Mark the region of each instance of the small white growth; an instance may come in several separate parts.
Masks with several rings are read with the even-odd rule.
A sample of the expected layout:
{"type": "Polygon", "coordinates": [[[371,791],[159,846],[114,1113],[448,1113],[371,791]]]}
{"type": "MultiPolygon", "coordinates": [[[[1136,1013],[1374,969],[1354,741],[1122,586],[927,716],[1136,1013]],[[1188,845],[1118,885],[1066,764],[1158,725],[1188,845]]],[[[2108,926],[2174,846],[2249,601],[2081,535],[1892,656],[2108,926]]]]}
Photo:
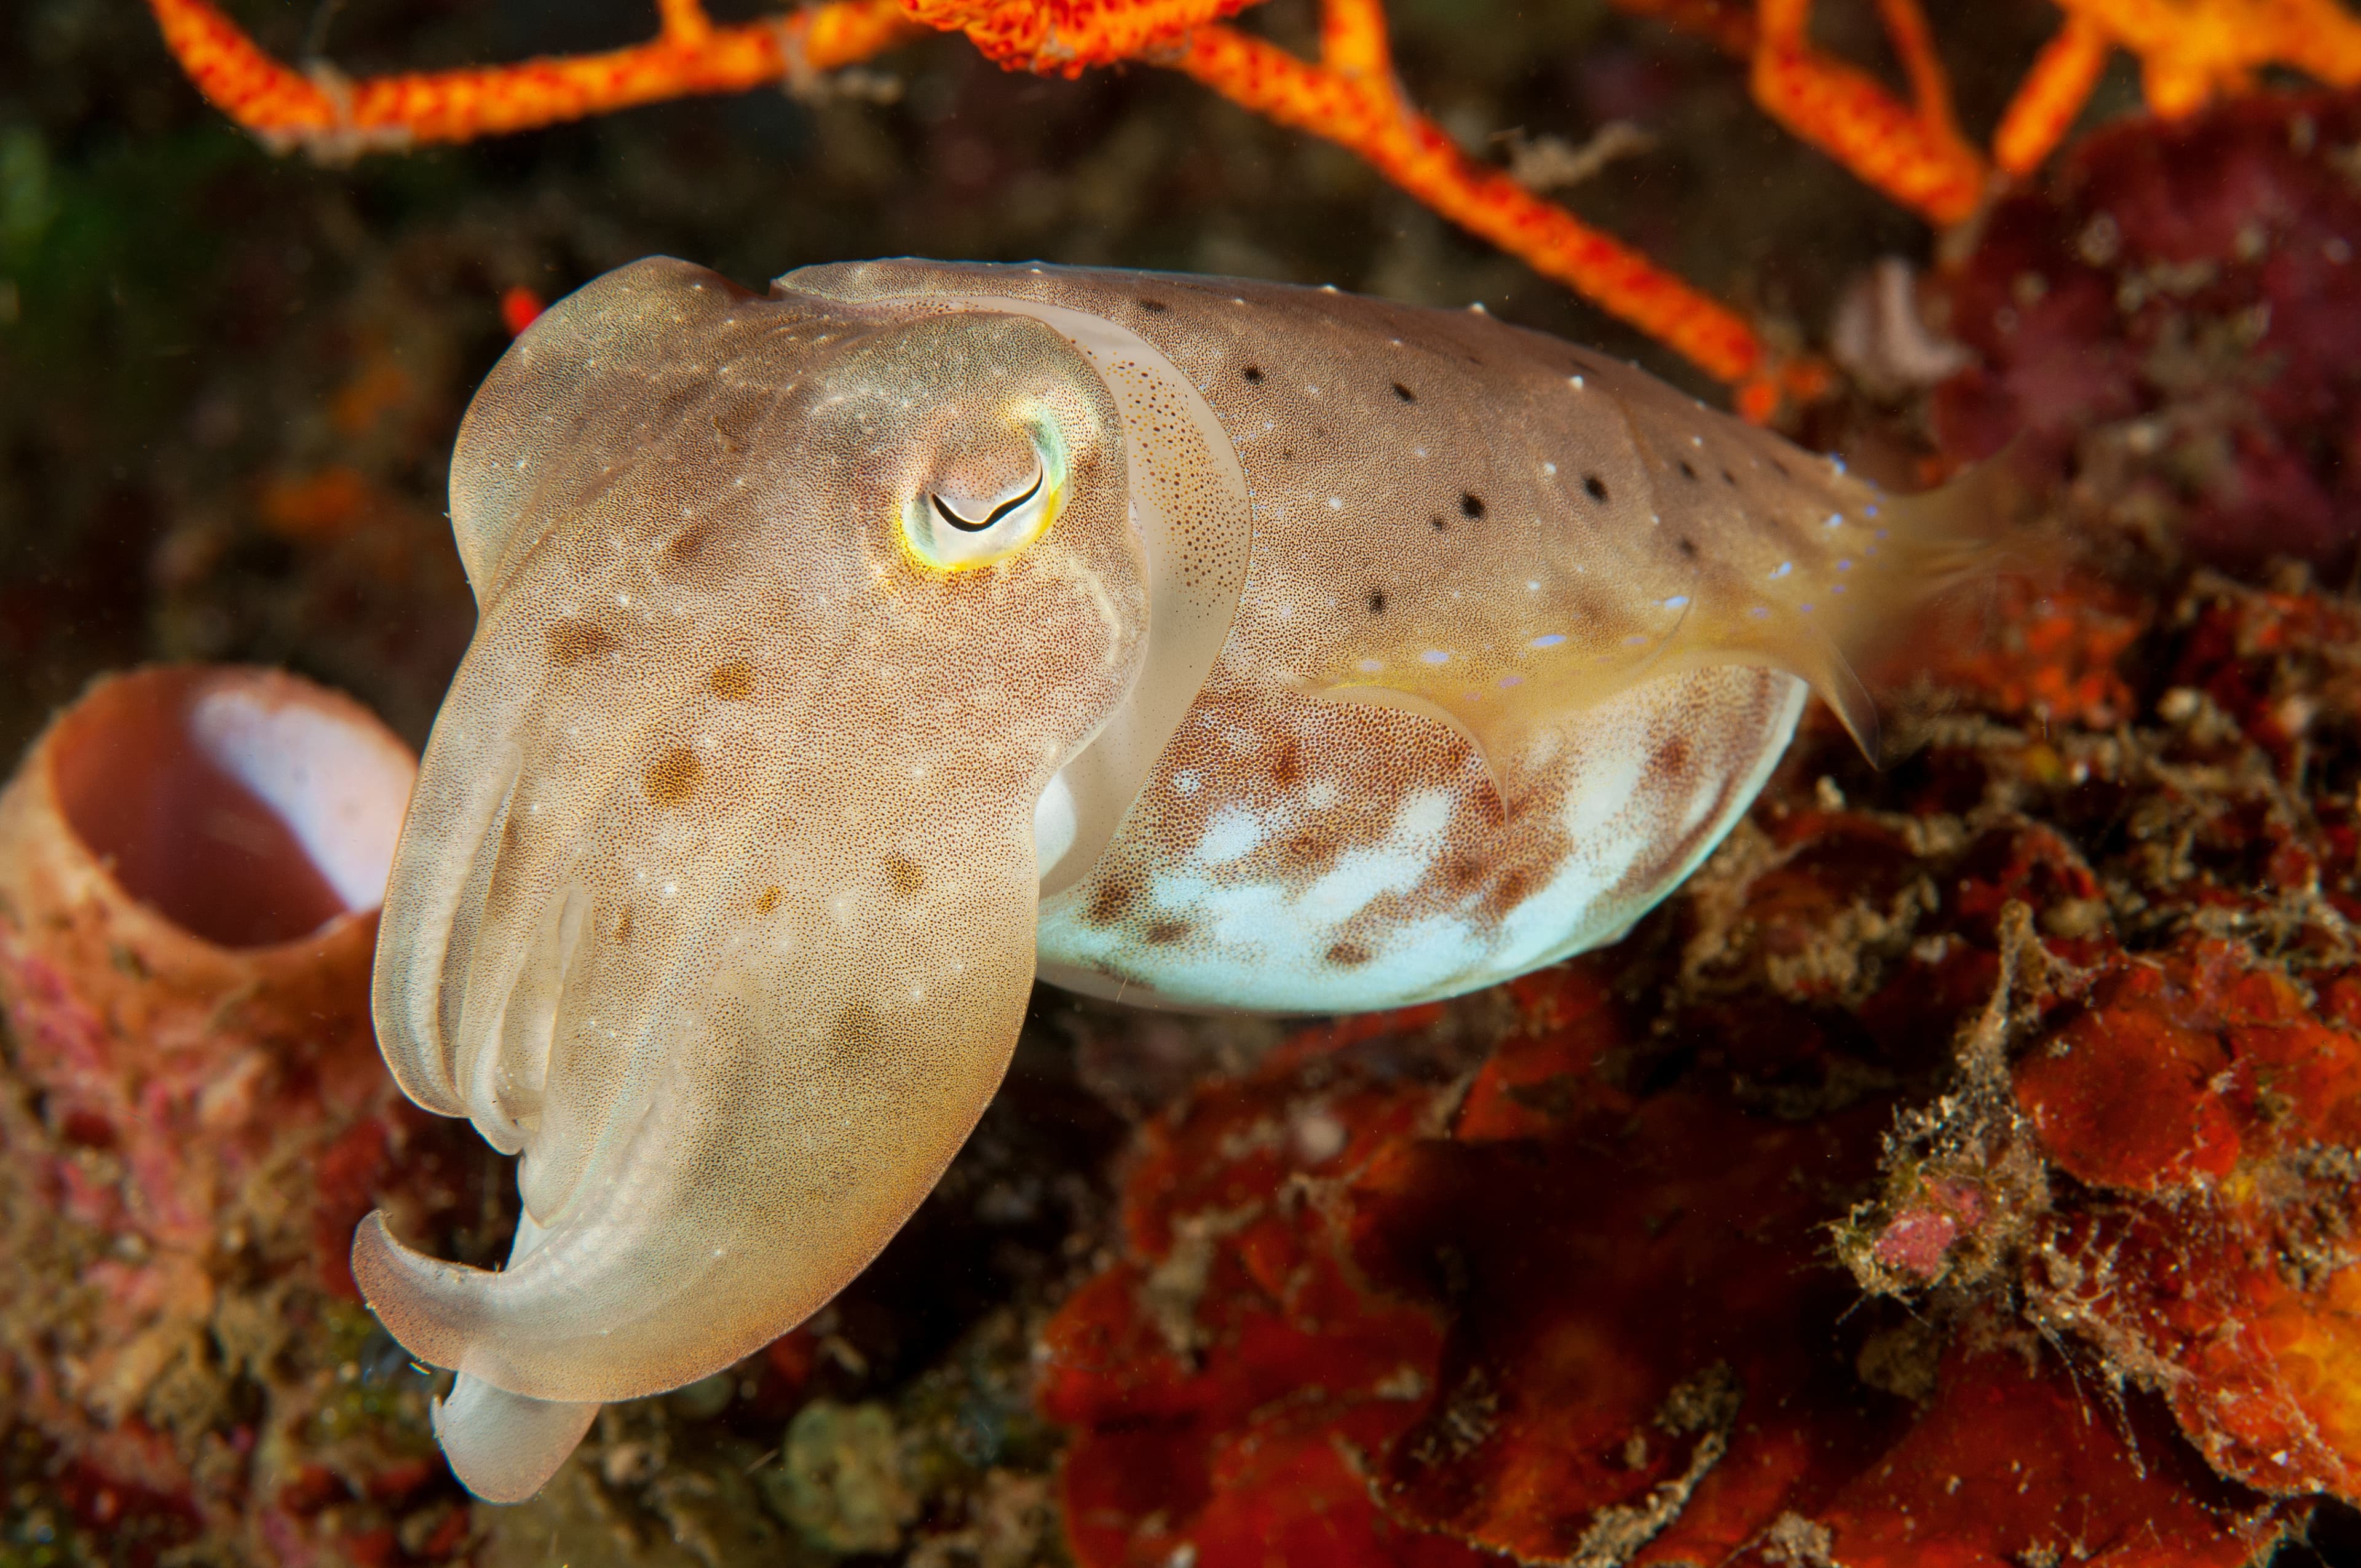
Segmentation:
{"type": "Polygon", "coordinates": [[[1529,647],[1538,650],[1549,649],[1563,644],[1566,640],[1564,634],[1549,633],[1536,637],[1530,641],[1529,647]]]}
{"type": "Polygon", "coordinates": [[[1321,1107],[1306,1110],[1295,1119],[1291,1131],[1297,1154],[1303,1163],[1316,1165],[1333,1158],[1345,1147],[1348,1135],[1346,1127],[1334,1114],[1321,1107]]]}
{"type": "Polygon", "coordinates": [[[1359,673],[1369,674],[1379,673],[1384,667],[1382,661],[1375,659],[1364,659],[1357,662],[1355,667],[1359,673]]]}
{"type": "Polygon", "coordinates": [[[1774,579],[1783,578],[1790,575],[1793,570],[1793,561],[1784,561],[1768,575],[1774,579]]]}
{"type": "Polygon", "coordinates": [[[1432,665],[1439,665],[1448,662],[1452,654],[1445,651],[1430,649],[1422,652],[1420,657],[1422,663],[1432,665]]]}

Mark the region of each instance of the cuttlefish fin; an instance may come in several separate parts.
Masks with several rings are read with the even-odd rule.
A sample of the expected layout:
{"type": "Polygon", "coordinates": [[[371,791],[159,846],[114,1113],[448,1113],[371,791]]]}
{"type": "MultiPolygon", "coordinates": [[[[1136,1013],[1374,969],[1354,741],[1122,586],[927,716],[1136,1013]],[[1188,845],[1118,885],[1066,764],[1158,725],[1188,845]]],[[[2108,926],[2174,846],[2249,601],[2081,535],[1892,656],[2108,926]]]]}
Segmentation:
{"type": "Polygon", "coordinates": [[[522,1503],[535,1495],[578,1445],[602,1405],[543,1400],[500,1389],[468,1374],[459,1374],[450,1395],[433,1403],[432,1428],[458,1479],[478,1497],[497,1504],[522,1503]]]}
{"type": "Polygon", "coordinates": [[[1885,750],[1890,740],[1879,701],[1861,678],[1837,641],[1814,628],[1803,628],[1780,652],[1775,664],[1806,682],[1832,711],[1864,756],[1881,768],[1898,759],[1885,750]]]}
{"type": "Polygon", "coordinates": [[[1804,679],[1828,707],[1872,765],[1889,767],[1924,740],[1928,708],[1941,707],[1941,693],[1924,679],[1946,656],[1979,641],[1991,589],[2002,576],[2050,576],[2058,565],[2058,544],[2022,526],[2039,497],[2013,450],[1967,470],[1941,488],[1914,496],[1883,496],[1817,560],[1799,551],[1773,583],[1720,574],[1697,588],[1697,607],[1658,667],[1665,672],[1721,664],[1761,664],[1804,679]]]}

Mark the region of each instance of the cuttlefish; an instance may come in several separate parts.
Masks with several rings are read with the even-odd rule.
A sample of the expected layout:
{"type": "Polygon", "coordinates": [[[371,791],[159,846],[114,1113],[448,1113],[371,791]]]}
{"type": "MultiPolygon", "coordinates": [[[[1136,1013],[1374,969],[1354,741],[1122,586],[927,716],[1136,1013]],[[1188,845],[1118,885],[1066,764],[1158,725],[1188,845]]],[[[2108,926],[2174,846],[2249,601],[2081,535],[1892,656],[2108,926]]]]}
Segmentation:
{"type": "Polygon", "coordinates": [[[1619,362],[1486,316],[1231,279],[902,260],[804,268],[760,298],[698,267],[657,258],[607,274],[544,313],[499,361],[465,416],[452,466],[452,521],[481,619],[427,748],[387,893],[373,1000],[384,1056],[407,1093],[518,1156],[522,1216],[504,1270],[436,1261],[366,1220],[352,1261],[369,1306],[410,1354],[459,1375],[434,1423],[457,1475],[487,1499],[529,1497],[576,1446],[598,1407],[705,1378],[799,1323],[863,1269],[942,1174],[1004,1077],[1034,980],[1154,1007],[1289,1012],[1371,1010],[1466,992],[1613,940],[1700,864],[1763,785],[1815,690],[1873,754],[1883,722],[1860,658],[1981,548],[1977,521],[1946,494],[1898,499],[1619,362]]]}

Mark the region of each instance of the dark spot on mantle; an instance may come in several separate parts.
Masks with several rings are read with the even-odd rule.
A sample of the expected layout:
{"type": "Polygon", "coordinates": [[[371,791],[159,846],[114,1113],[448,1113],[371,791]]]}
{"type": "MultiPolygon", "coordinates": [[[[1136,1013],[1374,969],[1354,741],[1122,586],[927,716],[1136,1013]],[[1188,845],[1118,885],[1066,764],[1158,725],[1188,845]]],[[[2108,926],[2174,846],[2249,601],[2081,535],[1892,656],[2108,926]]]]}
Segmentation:
{"type": "Polygon", "coordinates": [[[1138,896],[1136,884],[1120,877],[1104,882],[1093,893],[1085,913],[1085,919],[1091,924],[1098,926],[1109,925],[1120,918],[1138,896]]]}
{"type": "Polygon", "coordinates": [[[696,790],[702,777],[702,767],[694,752],[686,747],[674,747],[649,763],[644,773],[644,787],[651,801],[659,806],[675,806],[685,800],[696,790]]]}
{"type": "Polygon", "coordinates": [[[546,638],[550,660],[561,667],[570,667],[607,652],[615,646],[615,637],[603,628],[586,620],[569,618],[558,620],[549,628],[546,638]]]}

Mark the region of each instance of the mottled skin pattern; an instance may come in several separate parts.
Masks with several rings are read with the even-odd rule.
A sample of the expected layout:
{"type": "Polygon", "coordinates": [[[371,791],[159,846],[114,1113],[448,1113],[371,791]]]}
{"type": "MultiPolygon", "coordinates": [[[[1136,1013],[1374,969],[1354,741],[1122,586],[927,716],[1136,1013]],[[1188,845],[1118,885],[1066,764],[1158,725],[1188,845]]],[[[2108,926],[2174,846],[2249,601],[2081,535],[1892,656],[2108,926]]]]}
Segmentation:
{"type": "Polygon", "coordinates": [[[355,1239],[355,1276],[386,1327],[416,1356],[462,1373],[436,1428],[463,1480],[497,1501],[530,1496],[573,1448],[600,1402],[677,1387],[747,1355],[840,1290],[907,1217],[971,1129],[1006,1067],[1032,977],[1156,1005],[1303,1011],[1377,1008],[1466,991],[1611,939],[1692,871],[1752,799],[1816,688],[1874,752],[1878,718],[1850,656],[1946,576],[1957,547],[1944,506],[1883,500],[1828,464],[1701,407],[1631,368],[1485,318],[1229,280],[902,261],[805,269],[760,302],[702,269],[657,258],[602,278],[545,313],[486,379],[453,457],[454,524],[482,619],[429,745],[387,894],[375,997],[381,1045],[407,1092],[520,1154],[524,1216],[506,1270],[474,1270],[412,1252],[374,1215],[355,1239]]]}
{"type": "Polygon", "coordinates": [[[1532,782],[1505,803],[1472,745],[1423,717],[1334,704],[1221,679],[1207,687],[1106,856],[1081,887],[1043,905],[1039,931],[1041,975],[1060,986],[1136,1003],[1205,1010],[1349,1011],[1461,993],[1611,940],[1687,875],[1744,812],[1792,733],[1806,688],[1775,670],[1729,666],[1675,676],[1608,699],[1581,717],[1538,728],[1524,756],[1532,782]]]}
{"type": "Polygon", "coordinates": [[[1843,580],[1889,551],[1873,491],[1781,441],[1710,411],[1627,366],[1484,316],[1230,280],[887,262],[806,269],[781,285],[859,299],[938,295],[1037,298],[1114,320],[1155,345],[1202,391],[1241,458],[1253,507],[1254,554],[1224,654],[1104,856],[1083,883],[1046,898],[1039,921],[1041,974],[1066,987],[1154,1006],[1343,1012],[1455,994],[1609,940],[1683,879],[1742,812],[1793,730],[1806,676],[1830,677],[1851,718],[1874,723],[1845,680],[1839,639],[1861,632],[1843,580]]]}

